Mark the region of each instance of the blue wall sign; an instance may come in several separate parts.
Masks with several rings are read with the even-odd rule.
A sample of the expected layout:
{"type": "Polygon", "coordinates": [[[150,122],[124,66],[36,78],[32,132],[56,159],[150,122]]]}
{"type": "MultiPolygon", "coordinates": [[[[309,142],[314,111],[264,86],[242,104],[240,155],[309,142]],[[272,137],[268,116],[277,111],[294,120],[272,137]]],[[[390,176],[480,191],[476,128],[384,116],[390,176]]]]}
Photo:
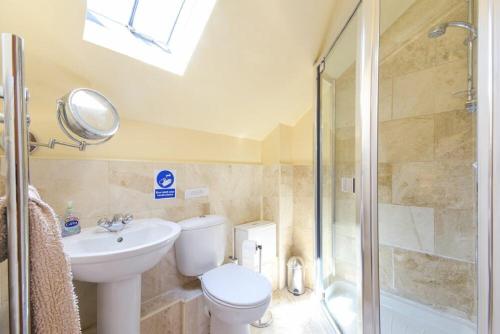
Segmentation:
{"type": "Polygon", "coordinates": [[[154,193],[155,199],[163,199],[176,198],[176,174],[174,170],[159,170],[155,172],[155,176],[154,193]]]}

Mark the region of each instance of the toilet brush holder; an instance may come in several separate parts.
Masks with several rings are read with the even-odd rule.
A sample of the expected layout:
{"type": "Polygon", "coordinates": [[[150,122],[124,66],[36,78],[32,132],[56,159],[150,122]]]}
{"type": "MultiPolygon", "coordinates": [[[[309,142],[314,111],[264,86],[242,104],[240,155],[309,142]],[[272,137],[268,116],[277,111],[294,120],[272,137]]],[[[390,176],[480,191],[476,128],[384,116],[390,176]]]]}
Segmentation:
{"type": "MultiPolygon", "coordinates": [[[[251,326],[258,328],[264,328],[270,326],[273,320],[273,317],[271,311],[267,310],[266,310],[265,314],[258,320],[252,323],[251,322],[251,326]]],[[[262,247],[261,245],[257,245],[256,249],[259,253],[259,273],[262,274],[262,247]]]]}

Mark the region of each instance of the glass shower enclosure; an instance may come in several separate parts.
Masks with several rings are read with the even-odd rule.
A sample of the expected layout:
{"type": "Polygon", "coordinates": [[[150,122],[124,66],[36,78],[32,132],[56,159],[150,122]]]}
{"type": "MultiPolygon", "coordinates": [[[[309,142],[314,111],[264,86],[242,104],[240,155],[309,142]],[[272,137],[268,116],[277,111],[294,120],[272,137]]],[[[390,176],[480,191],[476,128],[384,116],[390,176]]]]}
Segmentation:
{"type": "Polygon", "coordinates": [[[359,218],[357,208],[356,175],[359,171],[359,136],[356,136],[356,123],[360,121],[356,114],[356,59],[357,49],[356,36],[359,25],[359,17],[356,12],[351,18],[322,65],[319,86],[320,86],[319,131],[321,146],[321,158],[319,162],[321,181],[320,193],[321,205],[321,245],[322,263],[321,278],[325,291],[325,305],[336,321],[338,326],[346,333],[356,333],[361,323],[360,298],[361,267],[359,218]]]}
{"type": "Polygon", "coordinates": [[[316,148],[315,152],[316,196],[317,284],[320,288],[323,307],[338,333],[372,333],[395,334],[425,333],[448,334],[491,333],[494,325],[491,320],[491,261],[493,238],[491,234],[491,195],[495,190],[488,176],[492,166],[491,105],[486,102],[488,87],[481,79],[488,76],[488,66],[480,63],[487,58],[487,44],[483,42],[481,25],[487,25],[488,11],[484,0],[383,0],[379,1],[360,1],[317,68],[316,148]]]}

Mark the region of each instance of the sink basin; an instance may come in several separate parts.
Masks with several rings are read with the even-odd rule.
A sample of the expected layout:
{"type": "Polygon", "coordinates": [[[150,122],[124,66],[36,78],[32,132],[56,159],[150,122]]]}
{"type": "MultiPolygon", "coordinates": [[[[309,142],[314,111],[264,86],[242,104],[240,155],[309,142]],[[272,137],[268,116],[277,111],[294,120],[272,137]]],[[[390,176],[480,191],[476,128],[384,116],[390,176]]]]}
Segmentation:
{"type": "Polygon", "coordinates": [[[128,224],[121,232],[109,232],[100,227],[84,228],[80,234],[63,238],[64,250],[69,255],[74,278],[78,280],[96,283],[118,281],[133,275],[139,274],[150,269],[157,264],[172,246],[180,233],[180,228],[176,223],[154,218],[135,220],[128,224]]]}
{"type": "Polygon", "coordinates": [[[97,333],[102,334],[139,334],[140,328],[141,282],[141,274],[155,266],[174,244],[181,231],[180,227],[175,223],[155,218],[150,219],[139,219],[129,223],[121,232],[109,232],[100,227],[84,228],[80,234],[63,238],[64,251],[69,256],[74,279],[82,281],[98,283],[97,292],[97,333]]]}

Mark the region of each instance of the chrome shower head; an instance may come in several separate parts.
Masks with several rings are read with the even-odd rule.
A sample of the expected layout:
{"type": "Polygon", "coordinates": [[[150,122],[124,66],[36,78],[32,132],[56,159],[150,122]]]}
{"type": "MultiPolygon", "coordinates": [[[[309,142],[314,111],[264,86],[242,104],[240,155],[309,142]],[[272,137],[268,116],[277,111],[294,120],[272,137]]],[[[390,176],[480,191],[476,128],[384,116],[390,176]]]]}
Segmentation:
{"type": "Polygon", "coordinates": [[[461,28],[467,30],[470,34],[470,40],[472,40],[476,39],[477,35],[477,31],[475,27],[471,24],[467,22],[461,21],[450,21],[450,22],[439,24],[430,29],[428,33],[428,37],[431,38],[437,38],[445,34],[448,27],[454,27],[461,28]]]}

